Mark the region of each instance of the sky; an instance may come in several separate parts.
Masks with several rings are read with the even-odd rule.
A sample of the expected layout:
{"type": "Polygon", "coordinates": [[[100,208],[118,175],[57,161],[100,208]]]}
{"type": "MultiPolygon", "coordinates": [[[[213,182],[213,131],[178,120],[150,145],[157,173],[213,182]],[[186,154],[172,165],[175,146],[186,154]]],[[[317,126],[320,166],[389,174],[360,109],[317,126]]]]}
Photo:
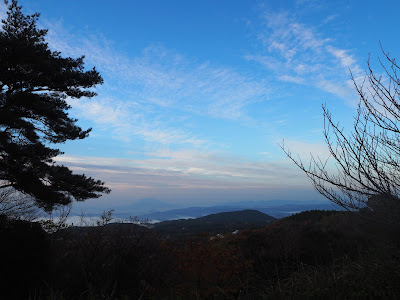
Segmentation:
{"type": "MultiPolygon", "coordinates": [[[[400,48],[396,34],[400,24],[397,13],[400,9],[400,1],[318,1],[310,0],[276,1],[133,1],[74,0],[64,1],[40,0],[21,0],[24,14],[41,13],[39,26],[48,29],[47,40],[50,48],[61,52],[63,56],[79,57],[84,54],[87,69],[95,66],[104,79],[104,84],[96,87],[97,96],[90,99],[67,99],[72,108],[70,114],[82,128],[94,128],[88,138],[57,145],[66,153],[55,160],[74,170],[104,181],[113,190],[109,195],[79,203],[78,207],[118,208],[145,199],[154,199],[183,206],[215,205],[235,201],[258,200],[321,200],[309,181],[279,147],[282,143],[307,163],[310,153],[325,159],[328,153],[323,136],[324,123],[321,105],[325,104],[340,125],[351,129],[358,101],[350,75],[350,69],[357,83],[363,79],[369,56],[373,67],[377,67],[382,47],[395,57],[400,48]]],[[[0,17],[4,17],[6,8],[0,4],[0,17]]]]}

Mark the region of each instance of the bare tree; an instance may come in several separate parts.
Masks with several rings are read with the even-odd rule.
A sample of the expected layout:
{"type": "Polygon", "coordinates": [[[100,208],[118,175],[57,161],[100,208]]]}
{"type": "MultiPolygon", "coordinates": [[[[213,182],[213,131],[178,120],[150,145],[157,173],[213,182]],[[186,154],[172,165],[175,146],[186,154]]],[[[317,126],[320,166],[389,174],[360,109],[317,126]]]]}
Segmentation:
{"type": "Polygon", "coordinates": [[[281,147],[288,156],[311,180],[316,190],[331,201],[349,210],[357,210],[365,207],[373,211],[379,210],[382,205],[386,207],[387,215],[400,211],[392,207],[388,202],[400,208],[399,194],[400,190],[400,80],[397,73],[400,69],[395,59],[382,49],[385,58],[379,61],[381,68],[381,75],[374,71],[369,60],[366,74],[362,83],[358,83],[351,73],[352,80],[360,99],[352,130],[349,134],[337,123],[333,119],[331,114],[325,105],[323,105],[324,125],[324,135],[330,154],[326,161],[312,155],[308,164],[303,163],[301,157],[294,157],[292,153],[283,143],[281,147]],[[336,168],[331,168],[333,164],[336,168]]]}
{"type": "Polygon", "coordinates": [[[38,218],[42,211],[37,207],[36,203],[32,197],[28,195],[22,193],[10,187],[6,188],[0,190],[0,215],[6,215],[7,217],[32,221],[38,218]]]}
{"type": "Polygon", "coordinates": [[[70,225],[68,224],[68,220],[70,213],[72,209],[72,205],[71,203],[67,205],[59,205],[55,206],[51,212],[46,212],[42,216],[44,217],[39,220],[39,222],[44,230],[49,233],[54,233],[62,229],[68,228],[70,225]]]}

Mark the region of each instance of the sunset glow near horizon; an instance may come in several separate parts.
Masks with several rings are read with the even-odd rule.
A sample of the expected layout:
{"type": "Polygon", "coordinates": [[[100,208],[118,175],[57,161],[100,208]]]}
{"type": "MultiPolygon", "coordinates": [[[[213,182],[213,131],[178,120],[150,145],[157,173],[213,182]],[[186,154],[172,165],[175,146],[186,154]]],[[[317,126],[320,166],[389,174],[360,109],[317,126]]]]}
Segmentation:
{"type": "MultiPolygon", "coordinates": [[[[323,137],[323,118],[321,105],[326,104],[334,119],[347,129],[351,129],[358,102],[349,69],[358,83],[363,79],[369,55],[373,67],[379,66],[378,58],[383,56],[380,45],[394,57],[399,57],[400,45],[394,34],[400,23],[397,13],[400,8],[399,1],[318,1],[308,0],[286,1],[149,1],[79,1],[19,0],[25,14],[40,13],[39,26],[48,29],[47,40],[50,48],[72,58],[84,55],[87,69],[95,66],[104,79],[104,84],[94,89],[99,95],[91,99],[67,99],[71,106],[70,115],[79,119],[78,124],[83,128],[94,128],[88,138],[56,146],[66,153],[56,160],[77,172],[103,180],[112,190],[111,194],[79,204],[82,208],[95,206],[113,209],[143,199],[150,198],[186,206],[222,204],[231,201],[254,200],[322,200],[306,177],[286,156],[279,146],[284,139],[288,148],[307,162],[310,152],[325,159],[328,154],[323,137]]],[[[0,17],[4,18],[7,6],[0,4],[0,17]]]]}

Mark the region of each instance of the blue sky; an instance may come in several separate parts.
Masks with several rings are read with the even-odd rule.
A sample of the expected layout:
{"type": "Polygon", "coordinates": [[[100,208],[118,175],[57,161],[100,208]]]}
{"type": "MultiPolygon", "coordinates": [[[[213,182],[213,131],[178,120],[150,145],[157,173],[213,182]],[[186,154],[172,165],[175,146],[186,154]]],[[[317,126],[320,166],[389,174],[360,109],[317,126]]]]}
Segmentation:
{"type": "MultiPolygon", "coordinates": [[[[400,5],[398,1],[319,1],[308,0],[288,1],[116,1],[77,1],[25,0],[20,2],[25,13],[41,12],[40,26],[49,29],[47,40],[51,48],[73,58],[85,54],[87,67],[96,66],[105,80],[104,85],[97,87],[98,96],[92,99],[67,99],[72,106],[70,115],[79,119],[81,127],[94,127],[90,137],[84,140],[68,142],[60,147],[66,154],[56,160],[79,172],[104,180],[114,192],[99,199],[86,201],[81,207],[96,206],[114,208],[142,199],[151,198],[186,206],[215,204],[245,200],[321,200],[307,179],[284,154],[278,145],[284,139],[289,148],[307,161],[310,152],[325,158],[327,153],[323,138],[323,121],[321,105],[326,103],[336,120],[350,129],[358,100],[350,79],[349,68],[357,80],[362,79],[369,54],[375,67],[381,54],[379,43],[395,57],[400,47],[395,34],[400,22],[397,15],[400,5]]],[[[0,5],[0,17],[5,15],[5,5],[0,5]]]]}

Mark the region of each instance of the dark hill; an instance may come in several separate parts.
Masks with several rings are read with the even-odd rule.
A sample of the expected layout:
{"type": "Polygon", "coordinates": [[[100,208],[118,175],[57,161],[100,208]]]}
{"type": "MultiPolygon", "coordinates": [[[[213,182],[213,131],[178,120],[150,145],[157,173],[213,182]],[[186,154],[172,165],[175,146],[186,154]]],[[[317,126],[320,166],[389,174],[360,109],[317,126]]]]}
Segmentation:
{"type": "Polygon", "coordinates": [[[225,223],[226,224],[236,223],[253,225],[262,224],[268,223],[277,220],[269,215],[263,213],[256,210],[243,210],[241,211],[225,212],[213,214],[195,219],[199,222],[225,223]]]}
{"type": "Polygon", "coordinates": [[[169,221],[165,221],[154,224],[153,229],[159,233],[165,235],[180,236],[184,237],[191,236],[195,236],[201,233],[207,233],[211,234],[231,232],[235,230],[248,229],[258,227],[262,227],[270,224],[276,220],[276,219],[268,215],[255,210],[244,210],[242,211],[225,212],[221,213],[213,214],[195,219],[184,219],[169,221]]]}

